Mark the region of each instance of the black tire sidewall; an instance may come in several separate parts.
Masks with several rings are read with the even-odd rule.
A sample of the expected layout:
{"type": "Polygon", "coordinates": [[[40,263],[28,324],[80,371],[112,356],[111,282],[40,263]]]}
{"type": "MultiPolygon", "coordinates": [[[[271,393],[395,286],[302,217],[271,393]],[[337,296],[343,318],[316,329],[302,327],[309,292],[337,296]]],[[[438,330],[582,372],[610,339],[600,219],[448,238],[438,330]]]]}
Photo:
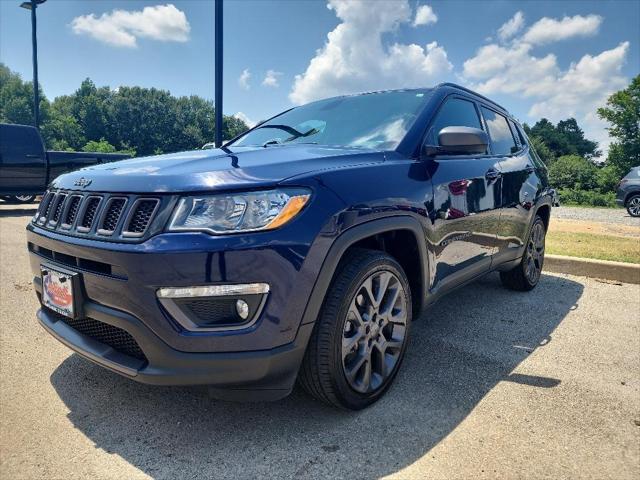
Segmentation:
{"type": "Polygon", "coordinates": [[[408,279],[399,264],[389,256],[374,258],[370,263],[360,269],[359,273],[353,278],[344,292],[332,291],[333,295],[340,294],[343,298],[334,323],[333,341],[330,368],[332,376],[333,387],[346,407],[352,409],[361,409],[373,403],[387,391],[392,384],[401,366],[409,340],[410,327],[412,316],[412,302],[408,279]],[[368,276],[381,271],[390,271],[399,279],[405,292],[405,299],[407,303],[407,322],[404,343],[398,360],[393,371],[380,388],[373,392],[365,394],[355,391],[347,382],[342,364],[342,335],[350,303],[364,281],[368,276]]]}

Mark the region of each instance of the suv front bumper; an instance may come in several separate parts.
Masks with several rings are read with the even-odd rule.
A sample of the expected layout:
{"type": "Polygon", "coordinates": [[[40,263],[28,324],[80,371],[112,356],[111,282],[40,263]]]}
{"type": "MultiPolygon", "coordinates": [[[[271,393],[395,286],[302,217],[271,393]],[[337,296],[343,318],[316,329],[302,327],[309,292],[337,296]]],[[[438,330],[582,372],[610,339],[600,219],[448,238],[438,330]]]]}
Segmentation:
{"type": "MultiPolygon", "coordinates": [[[[258,400],[276,400],[284,397],[291,392],[313,327],[311,323],[301,326],[294,342],[269,350],[242,352],[196,353],[175,350],[162,341],[139,320],[124,312],[87,301],[84,306],[85,315],[90,319],[119,328],[131,335],[144,353],[144,358],[134,358],[72,328],[62,316],[45,308],[39,309],[37,316],[41,324],[51,335],[82,356],[108,369],[138,382],[157,385],[211,385],[214,397],[231,400],[253,399],[258,400]]],[[[41,297],[42,287],[41,282],[35,281],[36,290],[41,297]]]]}

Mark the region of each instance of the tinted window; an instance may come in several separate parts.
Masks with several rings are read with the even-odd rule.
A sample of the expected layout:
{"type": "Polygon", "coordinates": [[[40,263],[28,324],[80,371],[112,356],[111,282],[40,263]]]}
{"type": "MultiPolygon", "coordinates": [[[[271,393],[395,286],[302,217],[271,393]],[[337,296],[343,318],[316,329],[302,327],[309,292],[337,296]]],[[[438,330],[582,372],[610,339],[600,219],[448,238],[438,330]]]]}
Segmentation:
{"type": "Polygon", "coordinates": [[[503,116],[483,107],[482,108],[483,114],[485,118],[492,143],[492,150],[494,154],[501,155],[510,155],[518,150],[508,123],[507,119],[503,116]]]}
{"type": "Polygon", "coordinates": [[[309,143],[381,149],[393,149],[398,145],[414,122],[428,97],[428,91],[395,91],[335,98],[316,102],[292,109],[262,124],[233,143],[234,146],[275,145],[297,143],[309,143]]]}
{"type": "Polygon", "coordinates": [[[459,126],[472,127],[482,129],[482,127],[474,103],[458,98],[454,98],[446,101],[446,102],[439,111],[428,133],[428,143],[431,145],[438,145],[437,136],[441,129],[450,126],[459,126]]]}

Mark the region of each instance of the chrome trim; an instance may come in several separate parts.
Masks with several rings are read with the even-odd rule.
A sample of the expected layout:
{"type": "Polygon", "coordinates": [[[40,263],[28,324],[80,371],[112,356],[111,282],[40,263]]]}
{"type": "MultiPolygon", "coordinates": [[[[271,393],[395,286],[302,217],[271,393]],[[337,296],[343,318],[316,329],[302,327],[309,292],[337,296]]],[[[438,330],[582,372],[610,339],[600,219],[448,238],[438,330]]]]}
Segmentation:
{"type": "Polygon", "coordinates": [[[129,203],[128,198],[124,197],[115,196],[108,198],[103,209],[102,210],[97,226],[96,234],[102,236],[111,236],[117,231],[128,203],[129,203]],[[124,203],[118,216],[114,230],[108,230],[101,228],[104,224],[106,217],[109,212],[109,209],[112,203],[117,200],[124,200],[124,203]]]}
{"type": "Polygon", "coordinates": [[[263,283],[252,283],[250,284],[211,285],[205,286],[181,287],[167,287],[158,289],[157,294],[158,298],[186,298],[209,297],[244,295],[267,294],[270,290],[269,284],[263,283]]]}

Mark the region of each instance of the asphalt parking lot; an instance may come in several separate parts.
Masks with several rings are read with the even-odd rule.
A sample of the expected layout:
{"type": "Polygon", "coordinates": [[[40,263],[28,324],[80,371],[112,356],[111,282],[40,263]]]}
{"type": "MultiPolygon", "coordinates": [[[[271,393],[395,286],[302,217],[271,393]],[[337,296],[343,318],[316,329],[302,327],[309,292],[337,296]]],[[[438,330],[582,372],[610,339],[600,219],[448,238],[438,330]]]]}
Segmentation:
{"type": "Polygon", "coordinates": [[[414,325],[409,353],[394,387],[382,401],[363,412],[345,413],[323,406],[298,391],[281,402],[259,404],[224,403],[210,399],[204,388],[169,388],[138,385],[85,361],[49,336],[34,319],[37,306],[27,262],[24,228],[36,207],[0,205],[0,479],[279,478],[397,478],[404,479],[549,478],[640,479],[640,287],[561,275],[545,275],[537,289],[527,295],[504,290],[494,274],[446,297],[414,325]]]}

